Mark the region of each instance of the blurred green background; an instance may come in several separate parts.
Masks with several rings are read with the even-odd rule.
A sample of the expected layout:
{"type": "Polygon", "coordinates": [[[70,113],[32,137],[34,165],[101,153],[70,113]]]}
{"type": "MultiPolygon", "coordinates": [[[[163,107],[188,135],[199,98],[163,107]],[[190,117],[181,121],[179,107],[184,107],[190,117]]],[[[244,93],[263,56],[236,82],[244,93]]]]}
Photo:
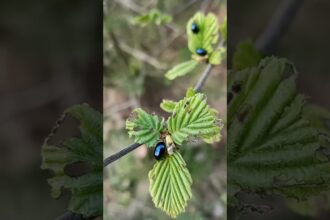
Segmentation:
{"type": "MultiPolygon", "coordinates": [[[[205,66],[201,65],[190,75],[171,81],[165,79],[164,75],[167,70],[177,64],[190,58],[185,33],[185,27],[187,20],[199,10],[215,12],[221,24],[226,14],[226,1],[217,0],[213,1],[179,0],[160,1],[154,0],[135,1],[131,0],[104,0],[104,7],[104,134],[104,158],[131,144],[133,140],[128,138],[125,128],[125,121],[134,107],[141,107],[149,112],[154,112],[163,116],[168,115],[159,108],[160,102],[164,99],[178,100],[184,97],[187,88],[195,85],[205,66]],[[172,22],[159,24],[150,23],[142,25],[133,21],[136,16],[143,14],[153,9],[157,9],[162,13],[172,16],[172,22]]],[[[148,172],[152,167],[155,161],[152,156],[153,149],[142,147],[109,165],[104,171],[104,220],[120,219],[171,219],[165,214],[156,208],[152,202],[149,192],[148,172]]],[[[225,149],[226,137],[225,129],[222,130],[222,142],[211,145],[196,143],[189,143],[181,147],[181,151],[193,178],[193,197],[189,202],[184,214],[179,215],[177,219],[226,219],[226,153],[225,149]]],[[[204,88],[204,92],[207,94],[210,105],[219,111],[219,117],[225,121],[226,115],[226,61],[223,64],[214,68],[204,88]]]]}

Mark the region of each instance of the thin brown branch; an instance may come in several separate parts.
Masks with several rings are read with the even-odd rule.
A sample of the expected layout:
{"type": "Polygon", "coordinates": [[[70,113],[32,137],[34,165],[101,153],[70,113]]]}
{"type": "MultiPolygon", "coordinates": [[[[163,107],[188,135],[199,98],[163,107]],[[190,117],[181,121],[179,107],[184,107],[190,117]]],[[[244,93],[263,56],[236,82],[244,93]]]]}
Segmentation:
{"type": "Polygon", "coordinates": [[[134,143],[116,153],[110,156],[103,160],[105,161],[103,163],[104,167],[105,167],[111,163],[117,160],[134,150],[143,145],[143,144],[134,143]]]}
{"type": "Polygon", "coordinates": [[[293,20],[302,5],[303,0],[283,0],[274,14],[266,28],[259,37],[256,41],[255,46],[257,50],[263,53],[267,54],[272,52],[282,37],[286,32],[289,26],[293,20]]]}

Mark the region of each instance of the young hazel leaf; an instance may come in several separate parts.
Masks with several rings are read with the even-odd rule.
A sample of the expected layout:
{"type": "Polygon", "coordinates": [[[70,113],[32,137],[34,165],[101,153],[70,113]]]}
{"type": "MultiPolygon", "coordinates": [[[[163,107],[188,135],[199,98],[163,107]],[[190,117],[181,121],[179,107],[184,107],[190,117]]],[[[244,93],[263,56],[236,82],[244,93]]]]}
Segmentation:
{"type": "Polygon", "coordinates": [[[156,207],[161,209],[174,219],[178,214],[179,214],[185,211],[185,209],[187,202],[192,196],[191,188],[192,182],[192,178],[180,153],[176,151],[173,155],[169,156],[162,160],[156,162],[153,168],[149,173],[150,190],[153,201],[156,207]]]}
{"type": "Polygon", "coordinates": [[[130,137],[134,136],[136,142],[140,144],[145,144],[149,147],[154,147],[160,136],[160,133],[163,128],[164,124],[164,120],[155,115],[150,115],[140,108],[138,108],[133,111],[133,115],[132,118],[128,119],[126,122],[126,128],[130,137]]]}
{"type": "Polygon", "coordinates": [[[190,61],[185,62],[177,65],[175,66],[171,69],[165,74],[165,77],[171,80],[172,80],[180,76],[183,76],[189,73],[194,69],[195,69],[198,64],[198,62],[194,60],[190,60],[190,61]]]}
{"type": "Polygon", "coordinates": [[[229,74],[228,88],[234,94],[228,106],[228,164],[228,182],[229,190],[228,197],[229,205],[238,205],[236,198],[239,192],[251,192],[263,194],[274,194],[297,199],[305,199],[309,196],[320,192],[329,189],[330,174],[329,176],[330,163],[320,143],[319,132],[303,115],[304,103],[304,96],[297,94],[295,82],[297,74],[293,65],[285,59],[272,57],[263,59],[257,67],[253,67],[238,71],[234,71],[229,74]]]}
{"type": "Polygon", "coordinates": [[[194,54],[196,53],[196,49],[201,48],[202,48],[207,51],[208,54],[211,54],[213,51],[213,45],[217,43],[219,38],[219,25],[217,19],[217,18],[213,13],[209,13],[205,16],[202,12],[197,12],[189,21],[186,28],[187,30],[188,42],[188,46],[191,52],[194,54]],[[194,22],[199,27],[199,31],[197,34],[192,32],[191,27],[194,22]]]}
{"type": "Polygon", "coordinates": [[[222,25],[220,27],[221,37],[225,42],[227,39],[227,19],[226,17],[222,25]]]}
{"type": "MultiPolygon", "coordinates": [[[[61,144],[57,145],[49,145],[47,138],[41,149],[42,162],[41,169],[48,169],[54,172],[54,177],[47,179],[52,188],[52,196],[55,198],[59,198],[62,193],[62,188],[69,190],[71,193],[71,197],[68,209],[73,212],[83,215],[86,218],[98,216],[102,216],[103,193],[102,195],[103,185],[103,165],[102,161],[103,157],[103,139],[102,135],[103,119],[102,115],[85,104],[71,107],[65,111],[62,120],[68,115],[77,119],[80,123],[80,129],[81,137],[77,138],[73,138],[66,140],[61,144]],[[90,167],[90,171],[76,177],[71,177],[65,172],[65,168],[78,162],[90,167]]],[[[55,133],[51,133],[49,137],[53,136],[55,133]]]]}
{"type": "Polygon", "coordinates": [[[218,124],[218,120],[216,116],[217,113],[216,110],[210,108],[207,104],[205,95],[198,93],[193,96],[189,97],[185,97],[183,100],[179,101],[174,110],[171,116],[167,119],[168,130],[172,138],[175,143],[181,145],[189,136],[193,136],[204,139],[208,143],[212,143],[220,140],[220,130],[221,128],[218,124]]]}
{"type": "Polygon", "coordinates": [[[239,43],[233,57],[233,69],[236,70],[240,70],[258,65],[262,57],[261,56],[259,52],[254,48],[252,43],[250,40],[246,40],[239,43]]]}
{"type": "Polygon", "coordinates": [[[216,49],[218,50],[213,51],[209,58],[208,62],[211,64],[215,65],[219,65],[223,59],[226,54],[226,52],[225,48],[221,47],[223,48],[216,49]]]}
{"type": "Polygon", "coordinates": [[[177,103],[178,102],[176,102],[169,100],[163,100],[161,104],[160,105],[161,108],[166,112],[171,113],[173,112],[175,107],[177,103]]]}

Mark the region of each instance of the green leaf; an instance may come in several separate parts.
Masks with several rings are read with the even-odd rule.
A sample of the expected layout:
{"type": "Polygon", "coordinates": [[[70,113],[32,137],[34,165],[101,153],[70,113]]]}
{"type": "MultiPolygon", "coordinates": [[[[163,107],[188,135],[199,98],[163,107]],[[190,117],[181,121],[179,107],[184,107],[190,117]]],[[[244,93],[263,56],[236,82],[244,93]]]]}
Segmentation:
{"type": "Polygon", "coordinates": [[[176,102],[169,100],[163,100],[161,104],[160,105],[161,108],[166,112],[171,113],[173,112],[175,107],[177,103],[178,102],[176,102]]]}
{"type": "Polygon", "coordinates": [[[190,61],[185,62],[177,65],[175,66],[171,69],[165,74],[165,77],[171,80],[172,80],[180,76],[183,76],[187,74],[193,70],[194,69],[195,69],[198,63],[198,62],[194,60],[190,60],[190,61]]]}
{"type": "Polygon", "coordinates": [[[313,104],[308,104],[303,110],[303,114],[304,118],[308,119],[312,125],[314,127],[320,131],[320,133],[325,134],[328,136],[330,136],[330,111],[327,109],[326,109],[323,107],[313,104]]]}
{"type": "Polygon", "coordinates": [[[172,17],[169,15],[161,12],[157,9],[153,9],[148,12],[138,16],[134,17],[132,21],[134,25],[135,24],[138,24],[142,26],[145,26],[151,24],[162,25],[170,23],[172,21],[172,17]]]}
{"type": "Polygon", "coordinates": [[[188,98],[194,96],[196,93],[197,92],[193,89],[195,88],[189,87],[186,92],[186,97],[188,98]]]}
{"type": "MultiPolygon", "coordinates": [[[[62,188],[69,190],[71,193],[71,197],[68,209],[75,213],[81,214],[86,218],[93,216],[99,216],[102,214],[103,194],[103,138],[102,130],[103,124],[103,118],[101,114],[91,108],[86,104],[81,105],[75,105],[66,110],[61,119],[62,120],[68,115],[77,119],[80,123],[79,130],[80,128],[81,137],[77,138],[71,138],[62,142],[62,144],[56,145],[48,145],[48,137],[43,145],[41,154],[42,158],[42,162],[41,169],[48,169],[54,172],[54,176],[48,180],[48,182],[52,188],[52,196],[55,198],[59,198],[62,193],[62,188]],[[78,162],[90,167],[90,171],[77,177],[72,177],[66,174],[65,168],[78,162]]],[[[53,136],[55,132],[52,132],[49,137],[53,136]]]]}
{"type": "Polygon", "coordinates": [[[131,118],[126,121],[126,128],[130,137],[135,137],[135,142],[139,143],[140,144],[145,144],[149,147],[153,147],[159,139],[161,130],[163,129],[164,121],[165,120],[161,119],[155,115],[151,115],[147,113],[143,110],[139,108],[138,108],[133,111],[133,114],[131,118]]]}
{"type": "Polygon", "coordinates": [[[208,143],[212,143],[220,140],[220,126],[218,126],[218,120],[216,116],[217,112],[216,110],[210,108],[207,104],[205,95],[198,93],[193,96],[189,97],[185,97],[183,100],[179,101],[174,110],[171,116],[167,119],[168,130],[170,133],[172,138],[175,143],[181,145],[189,136],[193,136],[201,138],[208,143]]]}
{"type": "Polygon", "coordinates": [[[215,65],[219,65],[223,59],[226,54],[225,52],[226,52],[225,48],[221,47],[223,48],[220,48],[216,50],[211,53],[208,61],[209,63],[215,65]]]}
{"type": "Polygon", "coordinates": [[[297,76],[294,66],[288,60],[271,57],[262,60],[258,66],[238,71],[234,71],[229,74],[228,89],[232,90],[233,96],[228,105],[228,144],[228,201],[233,205],[237,205],[238,201],[236,197],[239,192],[247,191],[253,193],[282,195],[287,198],[306,199],[311,195],[316,194],[329,188],[330,175],[328,171],[330,167],[329,161],[321,147],[319,137],[319,133],[302,114],[305,104],[304,96],[297,94],[295,81],[297,76]]]}
{"type": "Polygon", "coordinates": [[[257,66],[260,61],[262,57],[261,56],[259,52],[254,48],[252,43],[251,40],[245,40],[247,41],[243,41],[238,44],[236,51],[233,57],[233,69],[236,70],[241,70],[250,67],[257,66]]]}
{"type": "Polygon", "coordinates": [[[201,48],[205,49],[210,55],[214,50],[213,46],[218,42],[219,36],[219,25],[217,19],[217,18],[213,13],[209,13],[205,16],[202,12],[197,12],[188,22],[186,29],[188,38],[188,46],[190,50],[193,54],[197,54],[195,52],[197,48],[201,48]],[[199,29],[199,33],[195,34],[191,31],[191,27],[192,23],[196,23],[198,25],[199,29]]]}
{"type": "Polygon", "coordinates": [[[192,197],[191,187],[192,183],[192,179],[190,174],[182,157],[179,152],[174,152],[174,155],[168,156],[164,159],[156,162],[153,168],[149,173],[150,189],[151,196],[154,203],[156,207],[161,209],[174,219],[177,215],[185,211],[185,208],[189,199],[192,197]]]}
{"type": "Polygon", "coordinates": [[[223,23],[220,27],[221,36],[224,41],[228,40],[227,39],[227,18],[225,18],[223,23]]]}

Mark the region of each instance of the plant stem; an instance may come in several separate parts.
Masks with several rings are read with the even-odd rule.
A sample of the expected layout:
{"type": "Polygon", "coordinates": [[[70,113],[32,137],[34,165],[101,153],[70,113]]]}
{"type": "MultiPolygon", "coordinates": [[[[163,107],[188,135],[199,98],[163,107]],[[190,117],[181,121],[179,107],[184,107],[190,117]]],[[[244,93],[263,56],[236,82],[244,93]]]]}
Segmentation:
{"type": "Polygon", "coordinates": [[[286,31],[288,27],[293,20],[304,0],[282,0],[282,1],[278,8],[274,14],[266,28],[259,37],[256,41],[255,46],[257,49],[259,51],[266,54],[271,53],[276,46],[279,41],[286,31]]]}
{"type": "MultiPolygon", "coordinates": [[[[210,74],[213,67],[213,65],[212,64],[208,64],[206,68],[204,70],[201,76],[195,86],[194,89],[197,92],[201,92],[202,88],[203,88],[206,81],[210,74]]],[[[223,39],[219,42],[219,44],[217,48],[217,49],[221,49],[219,48],[223,47],[224,43],[225,43],[223,39]]]]}
{"type": "MultiPolygon", "coordinates": [[[[104,159],[103,163],[104,167],[108,166],[108,165],[124,156],[134,150],[143,145],[143,144],[134,143],[130,145],[116,153],[104,159]]],[[[208,64],[204,71],[203,72],[195,87],[195,91],[198,92],[200,92],[203,88],[206,81],[209,76],[213,66],[212,64],[208,64]]],[[[219,45],[220,46],[224,43],[221,41],[219,45]]]]}
{"type": "Polygon", "coordinates": [[[104,167],[105,167],[111,163],[126,155],[127,154],[132,151],[143,145],[143,144],[134,143],[116,153],[110,156],[105,159],[104,159],[103,163],[104,167]]]}
{"type": "Polygon", "coordinates": [[[213,65],[212,64],[208,64],[203,73],[199,79],[194,89],[197,92],[201,92],[202,89],[207,79],[208,78],[213,67],[213,65]]]}

